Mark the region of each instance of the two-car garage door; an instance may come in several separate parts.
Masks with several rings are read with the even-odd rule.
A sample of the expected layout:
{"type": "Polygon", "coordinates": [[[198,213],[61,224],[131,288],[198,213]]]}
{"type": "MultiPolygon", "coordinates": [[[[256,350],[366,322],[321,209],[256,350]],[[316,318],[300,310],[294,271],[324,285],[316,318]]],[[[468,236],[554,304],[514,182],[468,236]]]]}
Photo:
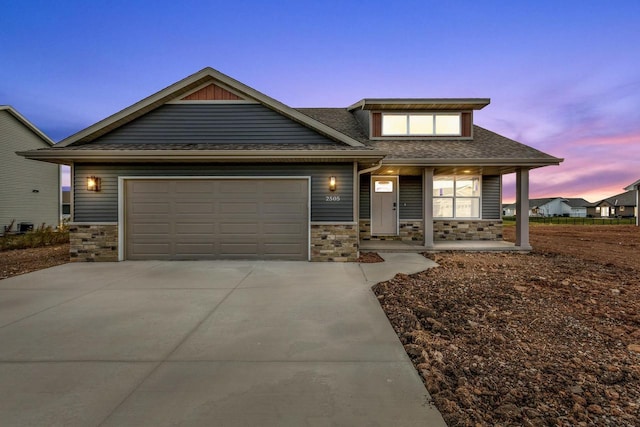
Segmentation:
{"type": "Polygon", "coordinates": [[[125,234],[126,260],[235,259],[262,259],[307,260],[309,248],[309,189],[308,179],[135,179],[125,180],[125,234]]]}

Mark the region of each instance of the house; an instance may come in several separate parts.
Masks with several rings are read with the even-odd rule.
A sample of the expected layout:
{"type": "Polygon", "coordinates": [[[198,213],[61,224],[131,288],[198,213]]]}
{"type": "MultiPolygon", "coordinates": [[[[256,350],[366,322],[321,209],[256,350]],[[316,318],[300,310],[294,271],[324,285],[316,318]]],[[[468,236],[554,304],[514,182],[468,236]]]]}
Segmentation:
{"type": "Polygon", "coordinates": [[[514,203],[510,203],[506,204],[506,203],[502,205],[502,208],[503,216],[511,217],[512,216],[516,216],[517,211],[516,210],[516,204],[514,203]]]}
{"type": "Polygon", "coordinates": [[[636,226],[640,226],[640,219],[639,215],[640,205],[640,180],[639,180],[635,182],[626,187],[625,190],[635,192],[635,208],[634,213],[636,220],[636,226]]]}
{"type": "Polygon", "coordinates": [[[624,218],[636,216],[637,203],[636,198],[636,191],[630,190],[623,193],[618,194],[602,200],[593,204],[588,209],[588,215],[598,218],[624,218]]]}
{"type": "Polygon", "coordinates": [[[569,206],[569,217],[579,217],[583,218],[587,217],[587,211],[588,207],[592,205],[591,203],[586,200],[582,198],[564,198],[564,203],[569,206]]]}
{"type": "Polygon", "coordinates": [[[547,217],[552,216],[563,216],[566,210],[568,215],[569,206],[564,203],[564,199],[560,197],[531,199],[529,199],[529,216],[547,217]]]}
{"type": "Polygon", "coordinates": [[[11,106],[0,106],[0,234],[4,234],[5,230],[10,226],[13,231],[25,231],[44,224],[56,227],[60,220],[60,169],[58,165],[44,163],[26,159],[16,154],[17,151],[33,150],[45,147],[49,148],[53,145],[53,141],[11,106]]]}
{"type": "MultiPolygon", "coordinates": [[[[516,172],[517,204],[527,206],[530,169],[559,164],[562,160],[473,124],[474,113],[490,104],[490,99],[364,99],[346,108],[292,108],[211,68],[206,68],[69,137],[52,148],[20,153],[28,158],[72,166],[72,198],[71,257],[75,260],[109,261],[155,259],[281,259],[323,261],[351,261],[357,259],[360,240],[413,240],[428,249],[443,240],[502,240],[501,187],[502,175],[516,172]]],[[[529,250],[528,221],[516,221],[516,247],[529,250]]]]}
{"type": "Polygon", "coordinates": [[[61,216],[63,220],[70,220],[71,216],[71,193],[70,188],[62,187],[62,197],[61,212],[62,216],[61,216]]]}

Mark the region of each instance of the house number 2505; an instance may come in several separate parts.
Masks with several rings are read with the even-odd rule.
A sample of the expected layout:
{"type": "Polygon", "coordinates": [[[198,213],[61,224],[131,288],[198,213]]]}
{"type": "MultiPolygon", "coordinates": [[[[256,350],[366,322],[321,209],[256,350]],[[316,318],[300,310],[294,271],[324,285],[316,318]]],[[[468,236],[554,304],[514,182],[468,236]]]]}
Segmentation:
{"type": "Polygon", "coordinates": [[[331,196],[326,196],[326,202],[337,202],[341,200],[340,197],[341,196],[333,195],[331,196]]]}

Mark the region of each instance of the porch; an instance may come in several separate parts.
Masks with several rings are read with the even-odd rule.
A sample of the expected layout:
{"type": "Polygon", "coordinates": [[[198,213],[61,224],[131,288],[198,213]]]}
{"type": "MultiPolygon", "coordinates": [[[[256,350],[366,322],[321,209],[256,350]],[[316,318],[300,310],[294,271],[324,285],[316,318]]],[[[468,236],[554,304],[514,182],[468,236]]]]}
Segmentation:
{"type": "Polygon", "coordinates": [[[528,252],[532,249],[528,247],[517,246],[513,243],[505,241],[473,241],[469,240],[453,241],[435,241],[431,247],[427,248],[421,242],[411,241],[398,241],[392,240],[380,241],[360,240],[359,250],[365,252],[407,252],[414,253],[427,252],[431,253],[449,251],[484,252],[528,252]]]}

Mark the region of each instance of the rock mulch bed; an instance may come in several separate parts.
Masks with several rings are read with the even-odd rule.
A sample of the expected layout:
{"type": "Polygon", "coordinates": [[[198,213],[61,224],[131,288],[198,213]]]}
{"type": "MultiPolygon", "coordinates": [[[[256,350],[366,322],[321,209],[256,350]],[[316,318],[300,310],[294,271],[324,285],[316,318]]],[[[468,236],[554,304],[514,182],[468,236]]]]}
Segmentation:
{"type": "Polygon", "coordinates": [[[447,253],[431,256],[441,266],[415,275],[398,275],[393,279],[375,286],[374,291],[438,408],[450,426],[498,425],[503,426],[640,426],[640,266],[622,266],[609,263],[601,264],[571,256],[548,252],[527,254],[475,254],[447,253]]]}

